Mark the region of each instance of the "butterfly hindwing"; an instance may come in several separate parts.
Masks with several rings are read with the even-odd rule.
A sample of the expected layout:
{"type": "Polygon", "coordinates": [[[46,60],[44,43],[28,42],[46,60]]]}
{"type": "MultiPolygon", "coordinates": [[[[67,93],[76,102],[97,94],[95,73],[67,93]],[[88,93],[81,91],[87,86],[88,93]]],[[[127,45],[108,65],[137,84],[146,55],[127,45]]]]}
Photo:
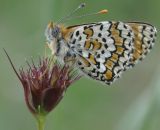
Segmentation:
{"type": "Polygon", "coordinates": [[[105,21],[106,22],[93,23],[80,25],[76,25],[68,28],[74,28],[74,30],[70,37],[69,43],[70,49],[71,47],[77,57],[77,65],[80,69],[83,72],[90,77],[97,80],[105,83],[110,84],[118,78],[120,77],[121,73],[125,71],[126,69],[130,68],[145,57],[153,46],[156,38],[156,28],[151,25],[145,23],[135,22],[131,22],[125,23],[121,22],[105,21]]]}
{"type": "Polygon", "coordinates": [[[131,27],[124,23],[120,22],[110,22],[106,21],[106,22],[95,23],[86,25],[79,26],[73,33],[71,36],[70,45],[70,47],[74,50],[77,55],[77,62],[78,66],[84,73],[97,80],[104,82],[108,84],[112,83],[115,79],[119,78],[120,74],[125,70],[128,68],[126,67],[130,64],[131,56],[132,58],[134,34],[131,28],[131,27]]]}

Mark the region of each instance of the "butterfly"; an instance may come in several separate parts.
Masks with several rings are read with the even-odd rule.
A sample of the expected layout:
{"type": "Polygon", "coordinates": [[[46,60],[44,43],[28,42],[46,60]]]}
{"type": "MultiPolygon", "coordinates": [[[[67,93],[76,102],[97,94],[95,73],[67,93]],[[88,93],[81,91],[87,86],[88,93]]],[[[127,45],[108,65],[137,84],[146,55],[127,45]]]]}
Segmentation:
{"type": "MultiPolygon", "coordinates": [[[[103,21],[104,22],[99,22],[84,24],[77,25],[66,27],[58,23],[56,24],[52,22],[49,23],[46,29],[45,34],[47,41],[47,43],[52,52],[62,64],[72,64],[84,74],[91,78],[101,82],[109,85],[119,78],[123,72],[131,68],[140,61],[145,58],[145,56],[149,53],[153,46],[155,42],[157,33],[156,28],[150,24],[141,22],[139,22],[103,21]]],[[[81,4],[76,10],[71,13],[72,14],[80,8],[84,7],[85,4],[81,4]]],[[[105,9],[97,13],[103,13],[107,12],[105,9]]],[[[65,18],[68,19],[70,15],[65,18]]]]}

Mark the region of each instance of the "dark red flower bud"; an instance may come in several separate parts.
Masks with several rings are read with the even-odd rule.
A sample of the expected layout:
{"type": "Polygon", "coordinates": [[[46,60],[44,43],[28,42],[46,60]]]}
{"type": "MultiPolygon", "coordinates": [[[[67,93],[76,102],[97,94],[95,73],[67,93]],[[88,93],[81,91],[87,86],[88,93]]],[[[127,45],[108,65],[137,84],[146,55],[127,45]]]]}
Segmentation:
{"type": "Polygon", "coordinates": [[[44,116],[50,112],[61,100],[62,99],[65,92],[71,83],[72,83],[80,78],[77,73],[74,72],[73,69],[66,66],[61,66],[54,62],[53,64],[53,60],[49,58],[43,58],[39,60],[39,64],[36,66],[33,61],[32,64],[27,63],[29,67],[28,69],[24,71],[23,68],[19,70],[21,72],[19,73],[17,72],[9,56],[5,50],[5,52],[15,72],[22,84],[24,89],[25,99],[27,105],[29,109],[35,116],[38,115],[44,115],[44,116]]]}

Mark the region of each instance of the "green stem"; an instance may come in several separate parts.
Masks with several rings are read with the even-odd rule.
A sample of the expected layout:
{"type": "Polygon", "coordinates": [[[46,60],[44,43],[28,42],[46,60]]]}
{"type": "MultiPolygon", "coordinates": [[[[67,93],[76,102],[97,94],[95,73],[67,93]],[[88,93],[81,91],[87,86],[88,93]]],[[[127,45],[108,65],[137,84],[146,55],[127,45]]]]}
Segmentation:
{"type": "Polygon", "coordinates": [[[45,117],[43,116],[38,116],[37,119],[38,126],[38,130],[44,130],[45,124],[45,117]]]}

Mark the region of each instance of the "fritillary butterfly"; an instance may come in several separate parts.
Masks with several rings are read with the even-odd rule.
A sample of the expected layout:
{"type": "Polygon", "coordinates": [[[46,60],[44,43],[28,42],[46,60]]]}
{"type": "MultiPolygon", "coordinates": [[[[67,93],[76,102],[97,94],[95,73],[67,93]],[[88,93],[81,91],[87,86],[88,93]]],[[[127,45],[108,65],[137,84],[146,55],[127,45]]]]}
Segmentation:
{"type": "MultiPolygon", "coordinates": [[[[128,69],[133,67],[136,63],[140,61],[149,53],[153,46],[155,42],[157,32],[155,27],[150,24],[141,22],[127,22],[105,21],[101,22],[77,25],[66,27],[60,24],[59,23],[55,24],[51,22],[47,27],[45,34],[48,42],[48,45],[52,52],[62,64],[71,64],[78,68],[83,74],[87,75],[93,79],[100,81],[109,85],[119,78],[124,71],[128,69]]],[[[81,4],[74,12],[80,8],[84,7],[84,4],[81,4]]],[[[107,12],[108,11],[103,10],[95,14],[107,12]]]]}

